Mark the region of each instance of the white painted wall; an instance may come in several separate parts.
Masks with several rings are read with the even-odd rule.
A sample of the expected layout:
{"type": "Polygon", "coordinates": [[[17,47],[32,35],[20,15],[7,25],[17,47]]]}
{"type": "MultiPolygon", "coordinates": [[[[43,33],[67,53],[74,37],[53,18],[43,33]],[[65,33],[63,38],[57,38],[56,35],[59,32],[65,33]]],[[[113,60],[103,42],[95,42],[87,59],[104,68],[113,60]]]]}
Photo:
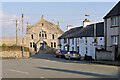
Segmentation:
{"type": "MultiPolygon", "coordinates": [[[[69,46],[69,51],[72,51],[72,47],[74,47],[74,51],[77,51],[77,46],[79,46],[79,53],[82,57],[85,57],[85,53],[87,56],[92,56],[93,59],[95,59],[95,47],[93,42],[94,42],[94,37],[87,37],[87,43],[86,43],[86,40],[85,37],[83,37],[78,39],[78,38],[74,38],[74,44],[72,44],[72,41],[73,39],[72,38],[70,38],[70,44],[69,44],[70,46],[69,46]],[[87,47],[87,53],[86,53],[86,47],[87,47]],[[80,40],[78,41],[78,40],[80,40]],[[78,43],[78,42],[80,42],[78,43]]],[[[98,38],[98,45],[103,45],[104,46],[104,37],[97,37],[98,38]],[[102,40],[101,39],[102,38],[102,40]]],[[[61,39],[61,44],[62,46],[61,47],[62,50],[64,50],[64,47],[65,45],[68,44],[68,39],[67,39],[67,43],[66,44],[64,44],[64,39],[61,39]]]]}
{"type": "Polygon", "coordinates": [[[80,53],[81,57],[85,57],[86,49],[85,42],[85,38],[80,39],[82,38],[80,38],[79,45],[79,55],[80,53]]]}

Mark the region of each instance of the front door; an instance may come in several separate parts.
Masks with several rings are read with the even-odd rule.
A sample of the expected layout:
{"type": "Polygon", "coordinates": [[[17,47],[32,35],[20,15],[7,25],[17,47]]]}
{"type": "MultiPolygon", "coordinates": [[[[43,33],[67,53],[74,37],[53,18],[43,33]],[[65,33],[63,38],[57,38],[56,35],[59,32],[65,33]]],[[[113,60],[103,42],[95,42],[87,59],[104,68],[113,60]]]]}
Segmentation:
{"type": "Polygon", "coordinates": [[[40,50],[43,50],[44,48],[44,43],[40,43],[40,50]]]}

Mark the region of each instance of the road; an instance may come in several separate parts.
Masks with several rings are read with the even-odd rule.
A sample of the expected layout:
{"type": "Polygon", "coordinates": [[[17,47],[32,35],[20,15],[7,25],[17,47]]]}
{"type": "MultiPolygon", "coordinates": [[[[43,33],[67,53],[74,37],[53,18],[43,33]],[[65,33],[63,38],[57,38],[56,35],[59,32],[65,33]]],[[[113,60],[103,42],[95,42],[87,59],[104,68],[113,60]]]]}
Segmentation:
{"type": "Polygon", "coordinates": [[[82,61],[74,60],[68,60],[60,58],[55,58],[55,56],[54,55],[44,54],[46,55],[40,54],[42,55],[32,56],[32,59],[19,59],[15,60],[13,59],[7,60],[3,60],[2,68],[3,72],[2,71],[3,77],[4,78],[117,78],[118,76],[118,67],[116,66],[100,65],[101,64],[87,63],[82,61]]]}

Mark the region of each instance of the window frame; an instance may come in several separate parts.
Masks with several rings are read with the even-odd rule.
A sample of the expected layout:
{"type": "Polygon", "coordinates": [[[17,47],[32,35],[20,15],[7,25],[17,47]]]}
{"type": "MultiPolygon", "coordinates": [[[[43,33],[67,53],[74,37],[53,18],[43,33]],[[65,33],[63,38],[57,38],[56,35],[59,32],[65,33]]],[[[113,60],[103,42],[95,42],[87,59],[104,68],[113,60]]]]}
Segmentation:
{"type": "Polygon", "coordinates": [[[119,27],[119,23],[118,20],[119,22],[118,16],[115,16],[111,18],[111,28],[115,27],[119,27]]]}
{"type": "Polygon", "coordinates": [[[114,45],[118,45],[119,43],[119,35],[114,35],[112,36],[111,37],[111,44],[114,45]]]}

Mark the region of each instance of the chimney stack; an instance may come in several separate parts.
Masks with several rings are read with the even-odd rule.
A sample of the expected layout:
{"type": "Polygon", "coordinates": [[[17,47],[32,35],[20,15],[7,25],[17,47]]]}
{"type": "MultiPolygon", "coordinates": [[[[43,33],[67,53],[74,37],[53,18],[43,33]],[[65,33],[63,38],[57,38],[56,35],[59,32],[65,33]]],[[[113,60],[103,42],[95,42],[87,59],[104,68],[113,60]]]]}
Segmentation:
{"type": "Polygon", "coordinates": [[[67,30],[69,30],[73,28],[73,26],[72,25],[68,25],[67,28],[67,30]]]}
{"type": "Polygon", "coordinates": [[[89,20],[87,19],[86,18],[83,22],[83,28],[86,27],[86,26],[91,24],[89,20]]]}

